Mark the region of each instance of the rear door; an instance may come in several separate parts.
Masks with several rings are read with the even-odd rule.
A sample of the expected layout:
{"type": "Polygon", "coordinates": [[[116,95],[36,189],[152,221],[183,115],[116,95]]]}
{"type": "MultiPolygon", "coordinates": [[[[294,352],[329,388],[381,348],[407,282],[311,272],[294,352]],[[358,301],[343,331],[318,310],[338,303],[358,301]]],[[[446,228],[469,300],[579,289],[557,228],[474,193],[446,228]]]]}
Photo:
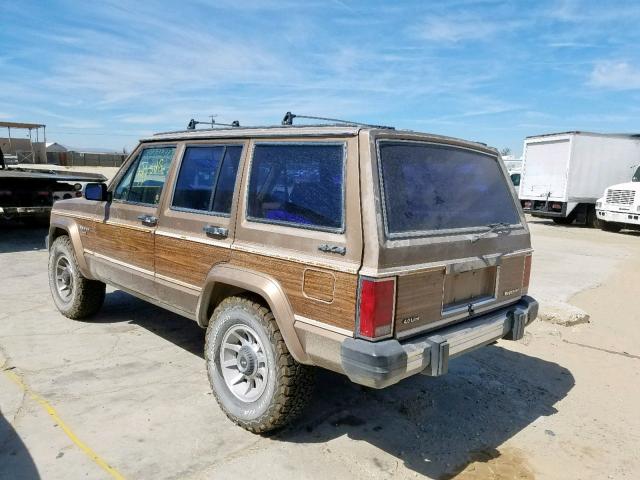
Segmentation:
{"type": "Polygon", "coordinates": [[[170,183],[172,187],[168,191],[156,233],[155,254],[155,272],[159,296],[167,303],[188,313],[194,313],[207,274],[215,264],[229,261],[231,245],[234,237],[235,195],[238,174],[245,143],[228,143],[187,143],[170,183]]]}
{"type": "Polygon", "coordinates": [[[527,142],[524,154],[525,158],[524,169],[520,187],[520,197],[527,199],[545,199],[564,200],[567,182],[568,168],[571,149],[571,142],[569,137],[555,140],[527,142]]]}
{"type": "Polygon", "coordinates": [[[92,235],[93,240],[89,254],[94,256],[99,276],[116,285],[156,299],[154,276],[154,236],[157,224],[158,209],[167,175],[176,150],[175,145],[156,145],[142,148],[115,182],[112,190],[113,200],[101,206],[100,219],[95,226],[96,230],[92,235]]]}
{"type": "Polygon", "coordinates": [[[251,160],[244,172],[243,190],[240,195],[238,221],[231,263],[267,275],[280,284],[288,298],[295,315],[296,322],[352,336],[354,330],[357,289],[357,277],[362,255],[362,229],[360,207],[357,137],[309,138],[266,140],[251,142],[251,160]]]}

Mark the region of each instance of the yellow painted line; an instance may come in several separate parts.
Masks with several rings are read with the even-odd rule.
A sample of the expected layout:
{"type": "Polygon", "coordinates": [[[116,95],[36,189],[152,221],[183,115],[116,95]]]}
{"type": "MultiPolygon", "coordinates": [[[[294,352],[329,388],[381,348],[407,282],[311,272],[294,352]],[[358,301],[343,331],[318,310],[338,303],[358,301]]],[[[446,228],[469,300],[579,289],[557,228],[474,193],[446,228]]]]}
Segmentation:
{"type": "Polygon", "coordinates": [[[121,474],[78,438],[68,425],[62,420],[55,409],[44,399],[30,389],[16,373],[8,370],[3,370],[7,377],[15,383],[32,399],[39,403],[43,408],[54,420],[62,429],[72,442],[95,463],[108,473],[115,479],[120,480],[125,480],[121,474]]]}

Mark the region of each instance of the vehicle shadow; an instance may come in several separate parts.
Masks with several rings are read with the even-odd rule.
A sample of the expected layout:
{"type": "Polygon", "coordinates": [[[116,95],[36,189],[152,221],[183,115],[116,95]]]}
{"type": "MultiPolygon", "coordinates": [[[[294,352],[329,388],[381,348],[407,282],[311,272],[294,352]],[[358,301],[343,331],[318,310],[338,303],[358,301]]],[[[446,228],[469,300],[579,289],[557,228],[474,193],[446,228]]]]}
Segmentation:
{"type": "MultiPolygon", "coordinates": [[[[352,439],[370,443],[403,463],[409,469],[432,478],[452,479],[474,461],[488,461],[500,456],[499,446],[539,418],[555,414],[554,405],[568,394],[575,382],[570,372],[559,365],[496,346],[489,346],[452,361],[448,375],[437,378],[416,376],[383,390],[373,390],[352,384],[343,376],[319,371],[316,395],[306,414],[298,423],[273,437],[279,441],[301,443],[321,443],[345,435],[352,439]]],[[[369,459],[375,469],[389,470],[380,459],[369,459]]]]}
{"type": "Polygon", "coordinates": [[[0,220],[0,253],[8,253],[38,250],[45,248],[45,238],[48,233],[48,227],[40,226],[34,226],[27,224],[11,221],[0,220]]]}
{"type": "MultiPolygon", "coordinates": [[[[433,478],[450,480],[474,461],[489,461],[501,455],[499,446],[540,418],[557,413],[555,406],[573,388],[575,381],[569,370],[557,364],[503,348],[498,343],[451,361],[449,374],[441,377],[414,376],[384,390],[369,389],[352,383],[344,376],[318,369],[315,396],[299,421],[270,437],[275,441],[291,443],[322,443],[343,437],[366,442],[385,452],[396,462],[403,462],[406,468],[433,478]]],[[[120,292],[108,293],[103,312],[91,320],[105,323],[127,321],[140,326],[193,354],[203,357],[204,331],[194,322],[120,292]]],[[[389,471],[389,459],[382,455],[378,458],[359,458],[359,462],[370,462],[383,473],[389,471]]],[[[357,443],[353,447],[352,455],[358,456],[357,443]]]]}
{"type": "Polygon", "coordinates": [[[36,480],[40,478],[38,471],[32,458],[27,448],[8,420],[4,418],[3,414],[0,411],[0,478],[4,479],[25,480],[36,480]]]}

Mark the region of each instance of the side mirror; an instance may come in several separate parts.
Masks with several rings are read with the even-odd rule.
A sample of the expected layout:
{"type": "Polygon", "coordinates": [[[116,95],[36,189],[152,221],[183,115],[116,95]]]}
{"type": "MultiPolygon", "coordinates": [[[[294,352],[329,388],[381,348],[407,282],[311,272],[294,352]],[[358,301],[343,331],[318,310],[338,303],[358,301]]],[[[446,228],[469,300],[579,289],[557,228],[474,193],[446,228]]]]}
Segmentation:
{"type": "Polygon", "coordinates": [[[87,200],[100,201],[106,202],[110,200],[110,193],[107,189],[107,185],[104,183],[88,183],[85,187],[84,195],[87,200]]]}

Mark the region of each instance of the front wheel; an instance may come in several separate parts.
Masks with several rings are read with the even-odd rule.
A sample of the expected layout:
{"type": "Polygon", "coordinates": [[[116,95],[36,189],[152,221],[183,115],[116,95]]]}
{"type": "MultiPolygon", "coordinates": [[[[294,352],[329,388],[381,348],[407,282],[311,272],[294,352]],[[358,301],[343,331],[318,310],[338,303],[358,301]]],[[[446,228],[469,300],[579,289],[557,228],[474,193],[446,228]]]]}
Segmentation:
{"type": "Polygon", "coordinates": [[[617,233],[621,231],[623,227],[621,224],[613,222],[604,221],[600,220],[600,227],[602,231],[617,233]]]}
{"type": "Polygon", "coordinates": [[[53,243],[50,250],[48,268],[50,288],[54,302],[61,313],[71,319],[80,319],[88,317],[98,312],[104,303],[106,285],[98,281],[87,279],[80,273],[72,244],[68,236],[60,236],[53,243]]]}
{"type": "Polygon", "coordinates": [[[291,421],[302,412],[313,390],[313,368],[296,362],[289,352],[271,311],[250,297],[234,296],[223,300],[215,310],[210,321],[206,335],[205,356],[209,378],[215,398],[224,412],[234,423],[254,433],[262,433],[282,427],[291,421]]]}
{"type": "Polygon", "coordinates": [[[595,228],[600,228],[602,222],[598,219],[597,214],[595,207],[591,206],[589,206],[587,212],[587,219],[586,224],[588,227],[595,228]]]}

